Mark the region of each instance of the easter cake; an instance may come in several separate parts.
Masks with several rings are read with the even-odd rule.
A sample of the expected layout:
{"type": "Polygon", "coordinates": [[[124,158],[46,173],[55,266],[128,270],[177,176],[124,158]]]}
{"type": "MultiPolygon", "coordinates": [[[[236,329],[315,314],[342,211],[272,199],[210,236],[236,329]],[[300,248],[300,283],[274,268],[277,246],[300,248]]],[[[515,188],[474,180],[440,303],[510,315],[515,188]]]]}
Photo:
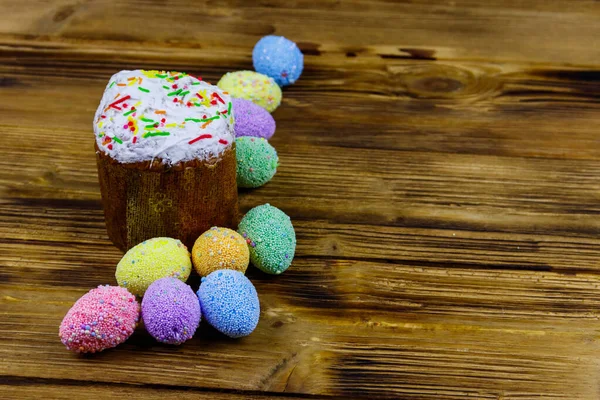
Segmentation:
{"type": "Polygon", "coordinates": [[[236,227],[238,215],[234,119],[232,100],[228,93],[187,73],[136,70],[120,72],[112,76],[108,83],[93,122],[99,179],[108,234],[115,245],[124,251],[149,238],[163,236],[179,239],[191,249],[197,236],[212,226],[236,227]]]}

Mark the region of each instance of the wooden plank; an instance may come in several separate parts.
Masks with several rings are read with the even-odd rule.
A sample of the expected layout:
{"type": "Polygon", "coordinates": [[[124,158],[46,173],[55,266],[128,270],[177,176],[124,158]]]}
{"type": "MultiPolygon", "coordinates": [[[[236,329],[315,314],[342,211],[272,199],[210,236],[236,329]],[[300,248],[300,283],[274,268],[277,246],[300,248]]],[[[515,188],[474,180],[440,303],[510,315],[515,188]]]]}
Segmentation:
{"type": "Polygon", "coordinates": [[[304,49],[315,54],[330,52],[357,54],[371,52],[384,57],[412,57],[411,49],[424,49],[426,55],[444,59],[484,59],[492,61],[526,61],[593,65],[599,63],[594,38],[600,37],[600,28],[597,23],[600,10],[593,1],[571,1],[566,8],[560,1],[508,2],[451,2],[429,1],[392,2],[354,1],[348,2],[276,1],[260,4],[237,1],[222,5],[196,1],[192,8],[187,1],[172,1],[167,8],[161,4],[138,0],[121,1],[108,7],[101,0],[76,3],[65,1],[48,2],[36,1],[37,7],[14,0],[4,0],[3,4],[12,12],[1,15],[0,24],[5,41],[21,39],[34,40],[38,39],[83,44],[90,41],[108,42],[119,47],[133,47],[142,42],[154,52],[178,48],[200,48],[216,49],[242,47],[250,49],[259,37],[274,33],[292,37],[304,44],[304,49]]]}
{"type": "MultiPolygon", "coordinates": [[[[381,226],[340,223],[334,221],[298,219],[294,221],[298,242],[297,253],[302,257],[321,257],[341,259],[357,259],[416,263],[424,266],[551,271],[561,271],[568,273],[597,271],[600,259],[600,246],[597,238],[572,237],[538,234],[523,234],[393,226],[381,226]]],[[[67,266],[72,262],[89,267],[108,267],[116,264],[122,255],[107,238],[100,201],[56,201],[23,199],[0,205],[0,264],[16,269],[12,281],[16,284],[28,283],[28,276],[17,273],[38,260],[51,258],[57,254],[69,261],[56,266],[67,266]],[[99,251],[104,255],[101,259],[96,258],[99,251]],[[34,245],[36,252],[30,252],[34,245]]],[[[87,281],[78,276],[72,279],[93,286],[93,280],[87,281]]]]}
{"type": "MultiPolygon", "coordinates": [[[[240,204],[243,211],[259,204],[270,202],[283,208],[295,219],[323,219],[335,222],[443,229],[542,234],[595,238],[600,227],[599,221],[589,216],[598,213],[600,201],[599,162],[594,161],[505,158],[486,156],[446,155],[442,161],[436,154],[427,153],[356,149],[286,144],[274,142],[283,164],[272,182],[258,190],[240,194],[240,204]]],[[[8,132],[4,137],[15,137],[14,151],[0,161],[0,180],[4,187],[4,197],[14,204],[28,205],[28,199],[52,199],[59,208],[64,199],[95,200],[99,198],[92,150],[80,145],[75,136],[86,137],[85,133],[74,132],[71,138],[67,135],[53,136],[53,148],[41,154],[37,143],[23,143],[18,135],[8,132]],[[29,162],[28,155],[37,157],[38,163],[29,162]]]]}
{"type": "MultiPolygon", "coordinates": [[[[63,400],[69,400],[75,397],[104,399],[122,397],[129,399],[151,400],[155,399],[162,400],[178,400],[185,396],[191,396],[195,399],[234,400],[267,400],[282,399],[281,395],[242,391],[229,391],[231,392],[198,389],[190,387],[176,387],[165,385],[147,385],[139,384],[131,385],[116,383],[98,383],[90,381],[82,381],[67,379],[58,380],[54,379],[17,378],[13,377],[7,378],[0,379],[0,389],[6,399],[30,399],[49,398],[63,400]]],[[[331,396],[308,396],[312,399],[336,399],[331,396]]],[[[296,396],[287,393],[284,398],[294,399],[299,398],[307,398],[307,396],[296,396]]]]}
{"type": "Polygon", "coordinates": [[[252,271],[250,275],[260,295],[262,312],[259,328],[250,336],[239,341],[227,339],[203,324],[198,335],[180,348],[156,344],[141,328],[128,342],[117,349],[89,357],[78,357],[65,351],[56,336],[57,323],[75,299],[87,290],[89,283],[112,279],[113,267],[88,268],[72,263],[62,271],[54,270],[52,261],[30,270],[31,285],[6,283],[1,285],[0,314],[1,347],[0,370],[10,376],[61,379],[77,376],[80,380],[189,386],[210,388],[231,387],[247,390],[287,391],[297,393],[452,399],[470,395],[479,398],[516,398],[539,395],[549,398],[559,398],[568,391],[568,396],[589,398],[595,391],[598,345],[595,328],[598,318],[598,276],[515,271],[478,271],[356,261],[301,259],[284,276],[272,277],[252,271]]]}
{"type": "MultiPolygon", "coordinates": [[[[525,157],[598,159],[600,150],[594,128],[598,122],[600,91],[598,71],[587,68],[559,67],[552,65],[476,62],[456,62],[400,60],[365,56],[362,62],[342,56],[331,56],[321,62],[307,58],[307,68],[298,84],[285,90],[283,104],[275,113],[280,133],[294,131],[293,143],[350,147],[525,157]]],[[[0,101],[5,129],[14,130],[26,129],[22,122],[30,115],[30,108],[51,107],[53,112],[44,118],[44,128],[87,132],[100,95],[109,78],[115,71],[140,67],[178,69],[200,74],[214,82],[229,69],[251,69],[247,48],[220,53],[201,49],[191,54],[149,53],[136,51],[116,55],[118,49],[99,47],[98,54],[77,46],[65,48],[36,42],[39,47],[2,50],[7,67],[1,69],[3,97],[0,101]],[[55,99],[56,103],[48,105],[47,98],[55,99]],[[83,84],[87,91],[79,90],[83,84]],[[35,91],[23,90],[34,87],[35,91]]],[[[276,134],[274,141],[284,140],[276,134]]]]}

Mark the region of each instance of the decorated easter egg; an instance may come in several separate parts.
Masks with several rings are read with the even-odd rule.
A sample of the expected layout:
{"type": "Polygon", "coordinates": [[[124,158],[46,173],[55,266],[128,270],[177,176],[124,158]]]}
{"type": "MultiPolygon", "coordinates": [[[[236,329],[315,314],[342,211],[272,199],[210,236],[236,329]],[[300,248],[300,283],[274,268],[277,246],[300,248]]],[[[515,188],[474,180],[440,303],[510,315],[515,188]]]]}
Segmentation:
{"type": "Polygon", "coordinates": [[[231,96],[235,98],[241,98],[249,100],[262,107],[269,112],[273,112],[280,104],[282,97],[281,89],[273,79],[265,75],[252,71],[237,71],[225,74],[218,83],[218,87],[225,91],[231,96]]]}
{"type": "Polygon", "coordinates": [[[202,278],[202,282],[197,293],[202,311],[207,322],[216,329],[224,334],[233,338],[237,338],[249,335],[257,326],[260,314],[260,306],[258,296],[254,286],[243,273],[233,270],[218,270],[202,278]]]}
{"type": "Polygon", "coordinates": [[[276,124],[274,118],[263,108],[255,104],[249,100],[239,98],[233,98],[232,101],[235,118],[235,133],[236,137],[247,136],[258,137],[262,137],[269,140],[273,135],[276,128],[276,124]]]}
{"type": "Polygon", "coordinates": [[[93,353],[114,347],[128,339],[134,331],[139,319],[140,307],[135,297],[126,288],[105,285],[91,290],[76,301],[63,319],[59,329],[59,336],[63,344],[70,350],[83,353],[93,353]]]}
{"type": "Polygon", "coordinates": [[[237,181],[238,187],[249,188],[255,188],[263,185],[269,181],[275,175],[278,164],[278,158],[276,150],[264,138],[244,137],[236,138],[237,181]]]}
{"type": "Polygon", "coordinates": [[[201,318],[201,312],[198,299],[191,287],[175,278],[167,277],[155,281],[149,286],[144,295],[141,307],[142,317],[146,329],[150,335],[160,342],[178,345],[193,337],[201,318]]]}
{"type": "Polygon", "coordinates": [[[273,78],[278,85],[283,86],[293,84],[301,75],[303,68],[303,54],[294,42],[282,36],[276,36],[270,35],[262,38],[256,43],[252,53],[254,69],[258,72],[273,78]]]}
{"type": "Polygon", "coordinates": [[[126,253],[118,264],[115,275],[119,286],[125,287],[132,293],[136,295],[142,296],[151,283],[158,279],[165,277],[174,277],[184,282],[186,281],[190,274],[192,265],[187,247],[178,240],[166,237],[159,237],[144,241],[132,248],[126,253]]]}
{"type": "Polygon", "coordinates": [[[250,259],[253,265],[265,272],[271,274],[279,274],[285,271],[291,264],[295,252],[296,242],[296,238],[294,229],[290,219],[284,212],[273,206],[267,203],[252,209],[244,216],[239,225],[238,230],[246,240],[249,246],[250,254],[250,259]]]}
{"type": "Polygon", "coordinates": [[[249,251],[246,242],[239,233],[227,228],[212,227],[211,229],[203,233],[196,241],[192,250],[192,259],[194,267],[200,276],[207,276],[212,272],[221,269],[232,269],[245,273],[249,263],[249,251]]]}

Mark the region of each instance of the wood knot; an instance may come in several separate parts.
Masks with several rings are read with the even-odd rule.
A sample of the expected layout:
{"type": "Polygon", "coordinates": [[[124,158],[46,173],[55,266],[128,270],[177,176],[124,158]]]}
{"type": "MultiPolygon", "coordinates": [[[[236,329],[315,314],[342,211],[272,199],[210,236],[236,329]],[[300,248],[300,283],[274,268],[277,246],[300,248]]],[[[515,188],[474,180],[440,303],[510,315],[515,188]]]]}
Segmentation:
{"type": "Polygon", "coordinates": [[[452,78],[442,77],[426,77],[417,80],[412,83],[412,88],[421,91],[435,93],[445,93],[454,92],[459,90],[463,88],[463,83],[458,80],[452,78]]]}
{"type": "Polygon", "coordinates": [[[400,70],[396,73],[399,79],[411,97],[431,99],[475,99],[488,96],[498,90],[500,85],[493,75],[489,74],[484,70],[460,68],[454,66],[439,64],[428,64],[400,70]]]}
{"type": "Polygon", "coordinates": [[[75,13],[76,9],[73,5],[67,5],[62,7],[54,14],[53,21],[56,22],[62,22],[68,18],[75,13]]]}

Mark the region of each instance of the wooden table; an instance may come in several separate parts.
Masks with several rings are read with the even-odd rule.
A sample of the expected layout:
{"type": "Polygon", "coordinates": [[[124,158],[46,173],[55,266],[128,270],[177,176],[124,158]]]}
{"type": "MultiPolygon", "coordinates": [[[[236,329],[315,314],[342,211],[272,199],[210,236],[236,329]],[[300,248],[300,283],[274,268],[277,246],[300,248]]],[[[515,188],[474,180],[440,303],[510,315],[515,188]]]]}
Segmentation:
{"type": "Polygon", "coordinates": [[[600,4],[594,1],[518,0],[377,2],[373,1],[231,1],[227,4],[175,1],[1,0],[0,9],[0,398],[177,398],[191,395],[209,399],[356,398],[465,399],[600,398],[600,4]],[[230,340],[203,324],[197,337],[179,348],[158,344],[141,328],[123,346],[94,356],[79,356],[66,351],[57,336],[59,322],[76,299],[98,284],[115,284],[114,269],[122,254],[106,238],[93,150],[92,118],[108,78],[118,70],[133,68],[183,70],[216,82],[226,71],[250,69],[253,43],[266,34],[282,34],[298,42],[305,55],[305,71],[297,84],[284,90],[284,102],[274,114],[278,127],[272,142],[280,154],[281,166],[273,181],[261,188],[240,193],[241,212],[268,201],[291,215],[298,237],[297,257],[287,273],[273,278],[253,269],[247,273],[259,292],[263,312],[257,330],[246,339],[230,340]]]}

